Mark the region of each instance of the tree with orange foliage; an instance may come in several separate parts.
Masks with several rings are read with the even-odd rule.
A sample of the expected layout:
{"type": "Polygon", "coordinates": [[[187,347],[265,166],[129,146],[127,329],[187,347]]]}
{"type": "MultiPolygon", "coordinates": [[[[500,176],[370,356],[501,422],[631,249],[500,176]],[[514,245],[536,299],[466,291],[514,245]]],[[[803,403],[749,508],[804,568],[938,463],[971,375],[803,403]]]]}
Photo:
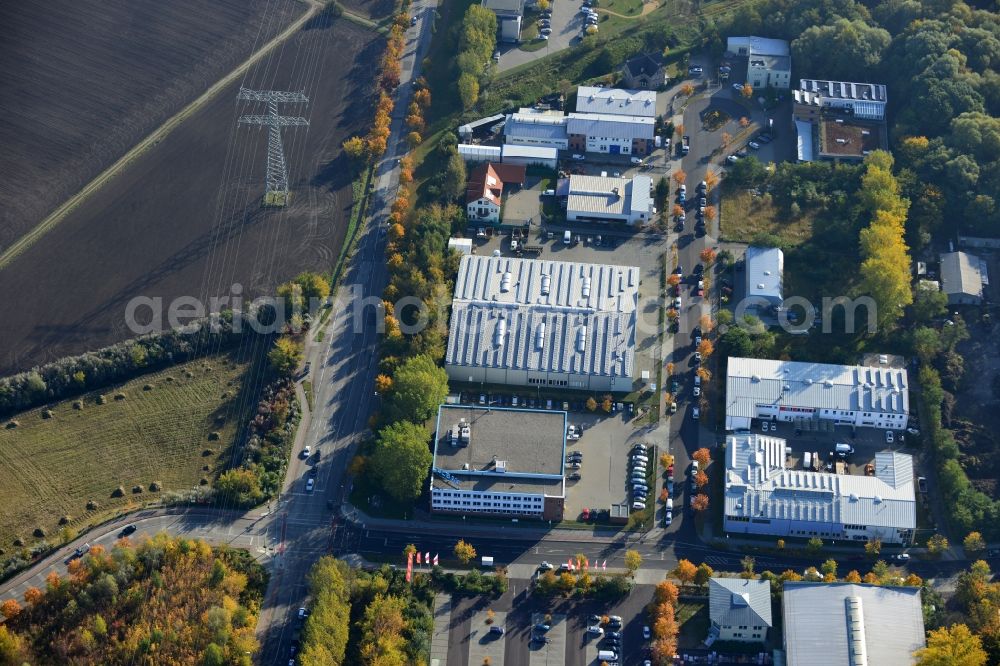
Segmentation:
{"type": "Polygon", "coordinates": [[[695,483],[698,488],[702,488],[706,486],[709,481],[709,477],[705,471],[699,470],[694,477],[695,483]]]}
{"type": "Polygon", "coordinates": [[[709,497],[704,494],[700,494],[695,496],[692,502],[692,507],[695,511],[700,512],[704,511],[708,508],[709,504],[709,497]]]}
{"type": "Polygon", "coordinates": [[[694,87],[691,83],[686,83],[681,86],[680,92],[685,96],[691,96],[694,91],[694,87]]]}
{"type": "Polygon", "coordinates": [[[393,213],[405,214],[409,208],[409,200],[405,196],[401,195],[393,202],[391,209],[393,213]]]}
{"type": "Polygon", "coordinates": [[[375,379],[375,388],[378,393],[383,395],[392,390],[393,384],[392,377],[384,374],[378,374],[375,379]]]}
{"type": "Polygon", "coordinates": [[[717,215],[717,208],[713,205],[709,205],[705,207],[704,216],[708,222],[712,222],[716,219],[717,215]]]}
{"type": "Polygon", "coordinates": [[[707,191],[711,191],[718,183],[718,176],[715,171],[709,170],[705,174],[705,179],[707,191]]]}
{"type": "Polygon", "coordinates": [[[673,658],[676,652],[677,645],[675,640],[663,639],[659,639],[652,642],[651,647],[651,654],[652,660],[656,666],[666,666],[673,663],[673,658]]]}
{"type": "Polygon", "coordinates": [[[678,588],[671,581],[665,580],[656,585],[654,593],[654,599],[656,604],[669,604],[672,606],[676,606],[678,602],[679,594],[678,588]]]}
{"type": "Polygon", "coordinates": [[[702,382],[706,383],[711,381],[712,375],[711,371],[704,367],[699,367],[696,372],[696,375],[701,378],[702,382]]]}
{"type": "MultiPolygon", "coordinates": [[[[663,487],[660,491],[659,496],[659,501],[664,504],[669,497],[669,492],[668,494],[667,488],[663,487]]],[[[668,396],[667,402],[671,402],[671,400],[668,396]]]]}
{"type": "Polygon", "coordinates": [[[699,344],[698,349],[704,359],[709,356],[714,352],[714,347],[710,340],[705,339],[699,344]]]}
{"type": "Polygon", "coordinates": [[[405,229],[401,224],[397,223],[390,226],[388,231],[390,240],[397,241],[403,238],[405,234],[405,229]]]}
{"type": "Polygon", "coordinates": [[[705,314],[700,317],[699,322],[700,326],[702,330],[702,334],[705,335],[710,332],[714,329],[714,324],[712,320],[710,315],[705,314]]]}
{"type": "Polygon", "coordinates": [[[739,125],[743,128],[745,128],[749,126],[751,122],[749,118],[744,116],[739,119],[739,125]]]}
{"type": "Polygon", "coordinates": [[[683,124],[677,124],[675,127],[676,136],[681,137],[684,135],[685,127],[683,124]]]}
{"type": "Polygon", "coordinates": [[[679,217],[685,213],[684,208],[678,204],[674,204],[672,211],[673,217],[679,217]]]}
{"type": "Polygon", "coordinates": [[[667,282],[670,287],[674,287],[681,283],[681,276],[677,274],[672,274],[668,277],[667,282]]]}
{"type": "Polygon", "coordinates": [[[388,259],[387,263],[388,267],[392,270],[398,270],[403,266],[404,262],[402,255],[398,253],[393,253],[388,259]]]}
{"type": "Polygon", "coordinates": [[[721,136],[721,147],[724,149],[728,147],[732,140],[732,135],[727,132],[723,132],[721,136]]]}
{"type": "Polygon", "coordinates": [[[407,126],[414,130],[418,132],[422,132],[425,127],[425,123],[423,117],[419,115],[416,114],[407,116],[406,121],[407,126]]]}
{"type": "Polygon", "coordinates": [[[676,184],[679,185],[684,184],[686,180],[686,173],[680,169],[674,172],[672,177],[676,184]]]}
{"type": "Polygon", "coordinates": [[[741,91],[742,95],[746,98],[751,98],[754,92],[753,87],[748,83],[743,86],[741,91]]]}
{"type": "Polygon", "coordinates": [[[407,143],[411,150],[419,146],[422,141],[422,137],[419,132],[415,131],[411,131],[407,136],[407,143]]]}
{"type": "Polygon", "coordinates": [[[700,252],[699,256],[702,262],[707,266],[711,266],[714,262],[716,258],[716,252],[713,248],[707,247],[700,252]]]}
{"type": "Polygon", "coordinates": [[[413,98],[414,102],[416,103],[425,110],[431,106],[431,91],[426,88],[421,88],[414,93],[413,98]]]}
{"type": "Polygon", "coordinates": [[[844,582],[854,583],[858,583],[862,582],[862,578],[857,570],[850,570],[844,577],[844,582]]]}
{"type": "Polygon", "coordinates": [[[33,586],[24,591],[24,599],[27,604],[34,606],[43,598],[44,592],[39,588],[33,586]]]}
{"type": "Polygon", "coordinates": [[[0,613],[8,620],[15,618],[22,610],[21,605],[14,599],[6,599],[0,606],[0,613]]]}
{"type": "Polygon", "coordinates": [[[46,586],[48,591],[58,590],[62,584],[62,579],[56,571],[51,571],[46,577],[46,586]]]}
{"type": "Polygon", "coordinates": [[[671,573],[676,578],[683,584],[690,584],[694,579],[695,575],[697,572],[697,568],[693,563],[686,559],[681,559],[671,573]]]}
{"type": "Polygon", "coordinates": [[[366,146],[365,140],[361,137],[355,136],[347,139],[342,143],[342,147],[345,152],[351,159],[360,160],[365,156],[366,146]]]}
{"type": "Polygon", "coordinates": [[[697,461],[702,468],[707,467],[711,461],[711,452],[707,447],[703,447],[696,450],[692,455],[692,459],[697,461]]]}

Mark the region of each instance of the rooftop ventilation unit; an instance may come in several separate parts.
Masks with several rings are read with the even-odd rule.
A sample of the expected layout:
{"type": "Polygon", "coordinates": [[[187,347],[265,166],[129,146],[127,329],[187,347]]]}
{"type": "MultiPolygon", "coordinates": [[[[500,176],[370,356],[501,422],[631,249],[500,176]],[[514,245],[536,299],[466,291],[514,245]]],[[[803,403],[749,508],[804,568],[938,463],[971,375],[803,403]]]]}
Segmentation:
{"type": "Polygon", "coordinates": [[[833,386],[833,382],[830,380],[828,379],[823,381],[823,383],[825,387],[829,387],[828,388],[833,386]]]}
{"type": "Polygon", "coordinates": [[[875,495],[873,498],[873,503],[878,504],[882,503],[883,499],[879,495],[875,495]]]}
{"type": "Polygon", "coordinates": [[[542,350],[544,346],[544,343],[546,327],[545,322],[541,322],[536,331],[536,336],[535,340],[537,350],[542,350]]]}
{"type": "Polygon", "coordinates": [[[586,345],[587,329],[585,325],[578,330],[576,344],[577,342],[577,351],[583,353],[585,350],[586,345]]]}
{"type": "Polygon", "coordinates": [[[849,497],[850,501],[855,502],[856,502],[860,499],[856,493],[850,493],[849,497]]]}
{"type": "Polygon", "coordinates": [[[495,463],[496,472],[501,473],[506,473],[507,469],[507,461],[503,460],[496,460],[495,463]]]}
{"type": "Polygon", "coordinates": [[[500,286],[500,292],[509,292],[511,288],[512,280],[512,274],[508,271],[503,273],[500,286]]]}
{"type": "Polygon", "coordinates": [[[549,295],[551,286],[551,276],[544,273],[541,277],[541,295],[549,295]]]}
{"type": "Polygon", "coordinates": [[[582,296],[589,299],[591,290],[591,279],[588,275],[588,277],[584,277],[583,281],[582,290],[582,296]]]}
{"type": "Polygon", "coordinates": [[[507,331],[506,320],[501,318],[497,326],[495,337],[495,346],[502,347],[504,343],[504,339],[507,331]]]}
{"type": "Polygon", "coordinates": [[[761,381],[761,378],[757,375],[755,374],[751,376],[751,382],[752,382],[756,383],[761,381]]]}

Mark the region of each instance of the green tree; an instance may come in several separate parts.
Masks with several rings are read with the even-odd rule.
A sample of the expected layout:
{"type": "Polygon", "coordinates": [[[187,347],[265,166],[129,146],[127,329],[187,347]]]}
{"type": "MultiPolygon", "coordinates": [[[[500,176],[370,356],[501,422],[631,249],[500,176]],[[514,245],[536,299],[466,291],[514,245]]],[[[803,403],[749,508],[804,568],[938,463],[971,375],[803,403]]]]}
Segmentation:
{"type": "Polygon", "coordinates": [[[227,663],[225,653],[221,647],[215,643],[210,643],[206,648],[203,653],[201,662],[202,666],[223,666],[227,663]]]}
{"type": "Polygon", "coordinates": [[[448,159],[445,170],[442,177],[441,190],[443,198],[448,201],[454,200],[461,196],[465,190],[467,177],[466,166],[464,160],[456,151],[451,153],[448,159]]]}
{"type": "Polygon", "coordinates": [[[766,168],[756,157],[752,155],[739,160],[730,166],[725,176],[725,181],[727,184],[737,188],[748,188],[760,186],[766,182],[768,175],[766,168]]]}
{"type": "Polygon", "coordinates": [[[935,329],[923,326],[914,330],[911,337],[911,343],[914,351],[922,363],[928,363],[932,361],[943,348],[939,332],[935,329]]]}
{"type": "Polygon", "coordinates": [[[881,550],[882,544],[880,537],[874,537],[865,542],[865,553],[874,557],[879,555],[881,550]]]}
{"type": "Polygon", "coordinates": [[[939,534],[934,534],[928,541],[927,546],[928,552],[937,557],[949,548],[949,543],[947,538],[939,534]]]}
{"type": "Polygon", "coordinates": [[[479,94],[479,84],[474,75],[468,73],[464,73],[459,76],[457,84],[460,98],[464,109],[469,110],[475,106],[478,100],[479,94]]]}
{"type": "Polygon", "coordinates": [[[477,552],[473,546],[463,540],[459,540],[454,547],[454,554],[458,560],[467,565],[477,556],[477,552]]]}
{"type": "Polygon", "coordinates": [[[917,650],[914,654],[916,666],[983,666],[987,663],[988,657],[982,646],[982,642],[979,636],[974,635],[965,624],[957,624],[930,631],[927,640],[927,647],[917,650]]]}
{"type": "Polygon", "coordinates": [[[446,372],[436,364],[430,356],[421,354],[411,358],[397,368],[393,376],[393,390],[386,405],[386,415],[389,422],[404,420],[421,423],[432,416],[446,399],[448,391],[448,378],[446,372]]]}
{"type": "Polygon", "coordinates": [[[835,80],[850,80],[859,68],[869,69],[879,66],[882,56],[892,39],[888,31],[871,25],[863,19],[852,20],[840,17],[831,24],[810,26],[791,44],[793,59],[803,75],[829,77],[835,80]]]}
{"type": "Polygon", "coordinates": [[[0,666],[20,666],[25,663],[25,653],[23,641],[16,633],[10,631],[6,625],[0,624],[0,666]]]}
{"type": "Polygon", "coordinates": [[[304,357],[303,347],[301,342],[291,336],[285,335],[275,340],[273,347],[269,353],[268,358],[273,369],[280,374],[286,376],[290,376],[300,364],[304,357]]]}
{"type": "Polygon", "coordinates": [[[912,308],[914,318],[920,322],[928,322],[947,313],[947,295],[942,291],[932,288],[918,288],[915,293],[912,308]]]}
{"type": "Polygon", "coordinates": [[[752,556],[748,555],[741,558],[742,572],[746,578],[753,578],[755,570],[755,560],[752,556]]]}
{"type": "Polygon", "coordinates": [[[637,550],[626,550],[624,557],[624,564],[629,574],[634,574],[641,566],[643,559],[641,555],[637,550]]]}
{"type": "Polygon", "coordinates": [[[428,445],[428,434],[423,426],[406,421],[397,421],[379,431],[374,450],[369,463],[373,473],[387,494],[400,501],[412,501],[420,496],[433,458],[428,445]]]}
{"type": "Polygon", "coordinates": [[[838,566],[836,560],[829,558],[822,564],[820,569],[824,575],[824,577],[831,577],[836,580],[838,566]]]}
{"type": "Polygon", "coordinates": [[[807,541],[806,548],[807,552],[811,555],[815,555],[822,551],[823,546],[823,542],[821,538],[817,537],[812,537],[807,541]]]}
{"type": "Polygon", "coordinates": [[[260,503],[264,497],[257,474],[253,470],[244,468],[234,468],[225,472],[216,480],[214,487],[219,498],[222,503],[238,506],[253,506],[260,503]]]}
{"type": "Polygon", "coordinates": [[[713,569],[706,563],[701,563],[697,568],[694,578],[694,583],[702,588],[708,585],[708,582],[714,574],[713,569]]]}

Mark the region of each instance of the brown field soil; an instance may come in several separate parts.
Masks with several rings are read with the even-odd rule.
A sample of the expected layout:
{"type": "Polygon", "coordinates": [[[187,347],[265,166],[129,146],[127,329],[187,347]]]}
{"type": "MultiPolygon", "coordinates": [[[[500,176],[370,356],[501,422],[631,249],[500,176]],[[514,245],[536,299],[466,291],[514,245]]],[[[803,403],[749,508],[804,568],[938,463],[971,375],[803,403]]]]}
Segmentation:
{"type": "Polygon", "coordinates": [[[125,305],[135,296],[162,298],[165,305],[178,296],[192,296],[208,303],[208,294],[228,294],[233,283],[241,283],[244,297],[269,292],[276,283],[306,269],[329,270],[338,255],[350,210],[352,173],[339,146],[345,137],[365,131],[371,120],[372,81],[384,42],[374,34],[349,22],[318,15],[289,40],[255,65],[241,82],[247,88],[304,91],[312,102],[303,108],[286,105],[279,112],[308,117],[311,127],[285,130],[284,141],[293,199],[287,209],[261,209],[267,148],[267,129],[236,125],[239,115],[266,112],[263,104],[236,103],[238,83],[215,98],[68,215],[62,223],[0,271],[0,373],[10,372],[134,336],[125,325],[125,305]]]}
{"type": "Polygon", "coordinates": [[[5,121],[0,124],[0,249],[8,246],[127,151],[133,145],[275,35],[308,6],[297,0],[192,0],[108,2],[97,0],[56,0],[44,3],[0,3],[0,25],[4,25],[0,48],[0,111],[5,121]]]}
{"type": "Polygon", "coordinates": [[[387,17],[395,11],[397,3],[396,0],[343,0],[341,3],[348,11],[375,20],[387,17]]]}

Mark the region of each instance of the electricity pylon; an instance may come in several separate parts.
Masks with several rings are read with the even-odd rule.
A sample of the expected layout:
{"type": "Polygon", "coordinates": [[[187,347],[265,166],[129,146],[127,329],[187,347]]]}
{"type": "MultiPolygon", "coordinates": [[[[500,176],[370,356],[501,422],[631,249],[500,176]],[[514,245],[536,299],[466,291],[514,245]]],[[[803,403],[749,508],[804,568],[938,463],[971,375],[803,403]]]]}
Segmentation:
{"type": "Polygon", "coordinates": [[[309,126],[309,122],[304,117],[282,116],[278,114],[278,104],[301,103],[308,103],[308,98],[302,93],[275,91],[257,91],[241,88],[237,99],[244,100],[267,102],[267,115],[245,115],[238,118],[239,123],[269,127],[268,155],[266,177],[266,186],[263,205],[282,207],[286,205],[289,197],[287,170],[281,134],[281,127],[309,126]]]}

